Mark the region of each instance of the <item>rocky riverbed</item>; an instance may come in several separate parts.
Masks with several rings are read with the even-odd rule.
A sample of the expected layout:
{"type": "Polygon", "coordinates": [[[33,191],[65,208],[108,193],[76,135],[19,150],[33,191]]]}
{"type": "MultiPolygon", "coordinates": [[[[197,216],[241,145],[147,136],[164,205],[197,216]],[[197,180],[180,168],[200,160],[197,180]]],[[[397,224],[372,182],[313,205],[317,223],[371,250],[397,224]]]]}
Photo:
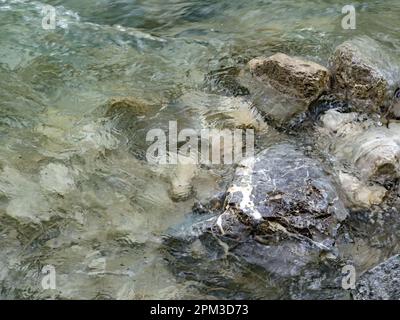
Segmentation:
{"type": "Polygon", "coordinates": [[[399,189],[400,163],[400,43],[398,24],[400,9],[398,1],[356,5],[357,29],[341,29],[341,6],[330,2],[288,1],[172,1],[125,2],[121,1],[48,1],[56,10],[56,30],[42,29],[43,2],[0,1],[0,299],[193,299],[399,299],[400,204],[399,189]],[[173,163],[163,164],[162,158],[148,159],[149,131],[167,132],[165,142],[170,142],[174,129],[178,132],[188,128],[195,131],[210,130],[213,134],[228,130],[255,134],[247,142],[255,151],[234,164],[215,163],[207,156],[202,163],[192,162],[192,155],[166,154],[173,163]],[[42,284],[48,270],[56,275],[54,289],[42,284]]]}
{"type": "MultiPolygon", "coordinates": [[[[190,230],[172,230],[165,243],[176,274],[203,282],[210,286],[220,285],[221,278],[226,286],[234,286],[246,297],[250,297],[248,284],[243,284],[237,273],[253,272],[264,279],[272,279],[277,298],[315,297],[313,291],[327,291],[325,298],[346,298],[344,283],[339,281],[342,267],[355,266],[342,250],[341,246],[351,247],[354,239],[347,233],[353,226],[350,216],[361,216],[368,212],[375,215],[398,197],[399,151],[398,127],[394,110],[399,106],[400,100],[397,94],[400,84],[396,67],[384,70],[379,64],[389,62],[380,56],[370,55],[359,47],[361,43],[373,52],[381,52],[382,48],[370,38],[359,38],[339,45],[333,54],[329,69],[313,62],[291,57],[281,53],[272,56],[252,59],[240,74],[248,86],[249,98],[275,129],[282,131],[284,142],[270,142],[270,146],[263,148],[253,157],[247,158],[238,165],[232,181],[225,194],[220,199],[220,208],[216,214],[215,209],[193,214],[196,221],[190,230]],[[287,105],[285,115],[274,113],[274,102],[258,104],[252,97],[253,87],[258,87],[257,95],[265,95],[264,101],[280,99],[293,100],[287,105]],[[213,272],[212,282],[205,274],[189,272],[193,263],[213,272]],[[287,280],[294,287],[288,292],[280,292],[279,288],[287,280]],[[226,262],[234,260],[237,270],[226,269],[226,262]],[[329,96],[330,104],[323,108],[324,96],[329,96]],[[312,118],[311,107],[322,111],[312,118]],[[323,153],[330,161],[320,162],[323,153]],[[290,126],[291,120],[297,117],[295,127],[290,126]],[[305,286],[299,294],[298,282],[305,286]],[[310,135],[299,140],[295,135],[310,135]],[[227,271],[232,277],[223,277],[227,271]],[[181,248],[177,251],[176,242],[181,248]]],[[[394,289],[399,270],[395,257],[362,275],[361,284],[347,295],[356,299],[371,298],[399,299],[398,290],[394,289]],[[388,276],[380,281],[379,272],[386,272],[388,276]]],[[[265,286],[265,281],[260,281],[259,287],[265,286]]]]}

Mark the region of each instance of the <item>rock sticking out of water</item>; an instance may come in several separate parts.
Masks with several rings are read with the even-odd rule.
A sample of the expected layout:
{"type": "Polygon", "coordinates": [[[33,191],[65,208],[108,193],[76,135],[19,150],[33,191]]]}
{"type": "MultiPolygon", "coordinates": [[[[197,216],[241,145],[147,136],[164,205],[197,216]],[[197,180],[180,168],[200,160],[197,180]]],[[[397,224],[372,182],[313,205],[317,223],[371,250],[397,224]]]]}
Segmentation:
{"type": "Polygon", "coordinates": [[[304,100],[307,104],[317,99],[321,94],[329,89],[330,81],[330,77],[328,69],[314,62],[302,60],[298,58],[294,58],[281,53],[279,53],[267,58],[255,58],[249,62],[250,72],[259,80],[267,83],[280,92],[298,99],[304,100]]]}
{"type": "Polygon", "coordinates": [[[363,179],[375,181],[382,183],[396,179],[399,175],[400,143],[396,131],[381,127],[372,128],[358,134],[347,136],[336,144],[335,154],[340,158],[353,164],[359,171],[363,179]]]}
{"type": "Polygon", "coordinates": [[[366,37],[362,37],[347,41],[337,47],[330,61],[331,68],[334,80],[334,89],[336,93],[344,99],[349,100],[362,110],[375,111],[379,110],[379,107],[386,106],[393,95],[399,80],[398,71],[392,60],[385,52],[387,52],[377,42],[370,38],[366,37]]]}
{"type": "Polygon", "coordinates": [[[254,106],[266,116],[270,120],[279,126],[284,125],[294,117],[306,111],[311,103],[324,93],[329,90],[330,82],[330,78],[329,71],[324,67],[313,62],[291,57],[280,53],[267,58],[261,57],[252,59],[238,76],[238,80],[241,84],[249,89],[249,99],[253,102],[254,106]]]}
{"type": "MultiPolygon", "coordinates": [[[[294,279],[306,269],[319,264],[323,259],[331,268],[335,260],[334,241],[338,227],[348,214],[342,202],[334,184],[323,170],[320,163],[306,156],[289,143],[282,143],[268,148],[253,158],[245,160],[237,170],[231,186],[228,190],[223,209],[219,216],[193,214],[184,225],[171,230],[166,241],[167,250],[170,254],[171,264],[176,273],[189,279],[195,279],[214,286],[225,287],[235,286],[240,292],[248,290],[249,282],[242,279],[240,275],[250,273],[260,278],[257,282],[261,289],[266,285],[275,290],[284,279],[294,279]],[[276,282],[267,284],[269,277],[273,278],[276,282]],[[196,274],[189,272],[196,265],[196,274]]],[[[285,296],[283,292],[274,294],[285,296]]]]}
{"type": "Polygon", "coordinates": [[[334,235],[338,223],[346,218],[347,212],[339,196],[333,183],[323,170],[320,163],[306,156],[292,145],[283,143],[273,146],[263,151],[253,159],[246,159],[238,169],[232,185],[228,190],[225,213],[219,219],[219,226],[222,232],[230,229],[229,222],[234,216],[244,223],[257,228],[261,237],[263,231],[277,230],[295,234],[301,234],[315,241],[322,242],[334,235]]]}

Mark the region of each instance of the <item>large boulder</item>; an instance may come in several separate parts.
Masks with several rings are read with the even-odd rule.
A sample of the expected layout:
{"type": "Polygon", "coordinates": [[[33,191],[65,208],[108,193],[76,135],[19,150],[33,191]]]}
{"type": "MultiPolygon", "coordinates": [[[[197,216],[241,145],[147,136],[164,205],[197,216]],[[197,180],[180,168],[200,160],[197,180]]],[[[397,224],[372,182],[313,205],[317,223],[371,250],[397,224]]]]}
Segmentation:
{"type": "Polygon", "coordinates": [[[272,231],[282,231],[296,236],[301,235],[317,243],[329,242],[334,236],[339,223],[346,218],[347,212],[340,198],[332,181],[322,168],[319,162],[306,156],[292,145],[287,143],[282,143],[266,149],[254,158],[246,159],[237,170],[232,186],[228,189],[225,212],[219,217],[218,224],[222,234],[230,228],[229,224],[232,219],[237,219],[248,226],[255,228],[255,234],[262,237],[272,231]]]}
{"type": "Polygon", "coordinates": [[[209,289],[214,288],[223,291],[219,297],[230,298],[226,294],[234,290],[237,296],[247,298],[256,296],[262,298],[296,298],[299,294],[322,298],[320,289],[329,288],[326,292],[336,297],[343,294],[337,277],[341,269],[336,254],[335,241],[337,230],[348,213],[342,202],[334,184],[322,167],[321,163],[306,156],[289,142],[271,146],[253,158],[244,161],[238,169],[231,185],[227,192],[223,209],[219,213],[203,214],[194,213],[189,216],[186,222],[169,231],[165,244],[168,259],[171,267],[177,276],[198,282],[209,289]],[[300,280],[303,285],[296,287],[300,280]]]}
{"type": "Polygon", "coordinates": [[[330,59],[330,66],[333,77],[333,88],[338,95],[345,99],[350,100],[353,104],[361,109],[371,111],[376,111],[391,104],[391,99],[393,96],[400,79],[398,75],[399,67],[396,62],[379,43],[368,37],[361,37],[345,42],[337,47],[333,55],[330,59]]]}
{"type": "Polygon", "coordinates": [[[354,293],[354,298],[357,300],[400,300],[400,255],[396,255],[378,265],[365,273],[358,279],[354,293]]]}
{"type": "Polygon", "coordinates": [[[258,58],[252,59],[249,63],[250,72],[259,80],[268,84],[280,92],[292,97],[303,100],[308,103],[317,99],[321,94],[329,89],[330,81],[330,77],[328,69],[316,63],[288,56],[282,53],[279,53],[267,58],[258,58]]]}

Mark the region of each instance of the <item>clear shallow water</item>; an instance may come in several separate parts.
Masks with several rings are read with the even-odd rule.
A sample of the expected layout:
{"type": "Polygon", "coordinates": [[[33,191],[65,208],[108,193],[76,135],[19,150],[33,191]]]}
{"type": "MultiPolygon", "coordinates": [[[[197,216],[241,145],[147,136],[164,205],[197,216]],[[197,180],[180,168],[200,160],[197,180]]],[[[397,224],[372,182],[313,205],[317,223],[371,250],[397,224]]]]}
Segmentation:
{"type": "MultiPolygon", "coordinates": [[[[367,35],[383,43],[394,52],[400,51],[400,3],[396,1],[356,1],[357,29],[349,32],[341,28],[341,6],[334,1],[199,1],[118,1],[100,0],[47,1],[57,8],[57,28],[53,32],[41,29],[43,3],[38,1],[0,1],[0,298],[197,298],[213,296],[197,290],[198,284],[178,280],[170,271],[159,249],[163,233],[170,227],[180,223],[195,201],[203,199],[223,189],[229,179],[229,168],[202,171],[195,183],[197,197],[181,203],[172,202],[168,194],[168,170],[148,166],[138,157],[144,142],[142,132],[154,127],[165,127],[169,120],[176,120],[186,126],[197,128],[204,119],[199,111],[179,101],[180,96],[208,90],[221,94],[222,89],[206,75],[222,68],[241,66],[251,58],[279,51],[302,56],[324,64],[337,44],[358,35],[367,35]],[[156,106],[156,110],[132,122],[130,130],[119,129],[99,112],[108,99],[120,96],[138,97],[156,106]],[[57,291],[50,292],[41,290],[42,267],[49,264],[55,266],[57,273],[57,291]]],[[[366,243],[359,244],[366,258],[359,263],[364,267],[381,260],[395,249],[395,238],[387,253],[373,252],[366,243]]]]}

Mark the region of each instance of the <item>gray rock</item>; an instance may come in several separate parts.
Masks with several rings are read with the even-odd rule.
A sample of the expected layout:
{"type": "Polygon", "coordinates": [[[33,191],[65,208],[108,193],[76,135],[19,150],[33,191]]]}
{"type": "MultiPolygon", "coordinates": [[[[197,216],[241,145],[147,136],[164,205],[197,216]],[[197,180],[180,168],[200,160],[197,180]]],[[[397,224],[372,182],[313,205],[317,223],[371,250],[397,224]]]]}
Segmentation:
{"type": "Polygon", "coordinates": [[[323,242],[334,237],[338,224],[347,217],[347,212],[337,193],[334,185],[322,168],[319,162],[307,157],[290,144],[284,143],[266,149],[254,158],[245,160],[238,169],[234,181],[228,191],[226,203],[226,210],[219,220],[219,225],[222,232],[229,227],[229,221],[234,217],[255,229],[257,234],[262,237],[267,233],[278,231],[296,236],[300,235],[317,242],[323,242]]]}
{"type": "Polygon", "coordinates": [[[345,42],[337,47],[333,55],[330,59],[330,68],[333,76],[334,82],[333,86],[336,93],[343,98],[349,100],[361,109],[375,111],[380,107],[389,105],[400,80],[398,74],[399,68],[394,60],[380,44],[368,37],[361,37],[345,42]]]}
{"type": "Polygon", "coordinates": [[[357,282],[356,288],[354,292],[354,299],[359,300],[400,300],[400,255],[395,255],[362,275],[357,282]]]}
{"type": "Polygon", "coordinates": [[[322,168],[321,163],[306,156],[289,143],[282,143],[268,148],[254,158],[246,161],[238,168],[231,186],[227,192],[224,208],[218,216],[191,214],[185,223],[169,232],[166,241],[166,249],[171,267],[178,276],[197,281],[209,287],[230,288],[245,298],[251,296],[286,298],[297,296],[295,283],[301,278],[305,270],[309,270],[310,278],[303,279],[304,287],[300,290],[309,291],[310,297],[316,297],[320,291],[311,286],[320,276],[325,279],[318,288],[328,286],[338,294],[343,291],[335,279],[340,271],[334,245],[337,229],[348,214],[332,181],[322,168]],[[249,281],[254,276],[254,282],[249,281]]]}

